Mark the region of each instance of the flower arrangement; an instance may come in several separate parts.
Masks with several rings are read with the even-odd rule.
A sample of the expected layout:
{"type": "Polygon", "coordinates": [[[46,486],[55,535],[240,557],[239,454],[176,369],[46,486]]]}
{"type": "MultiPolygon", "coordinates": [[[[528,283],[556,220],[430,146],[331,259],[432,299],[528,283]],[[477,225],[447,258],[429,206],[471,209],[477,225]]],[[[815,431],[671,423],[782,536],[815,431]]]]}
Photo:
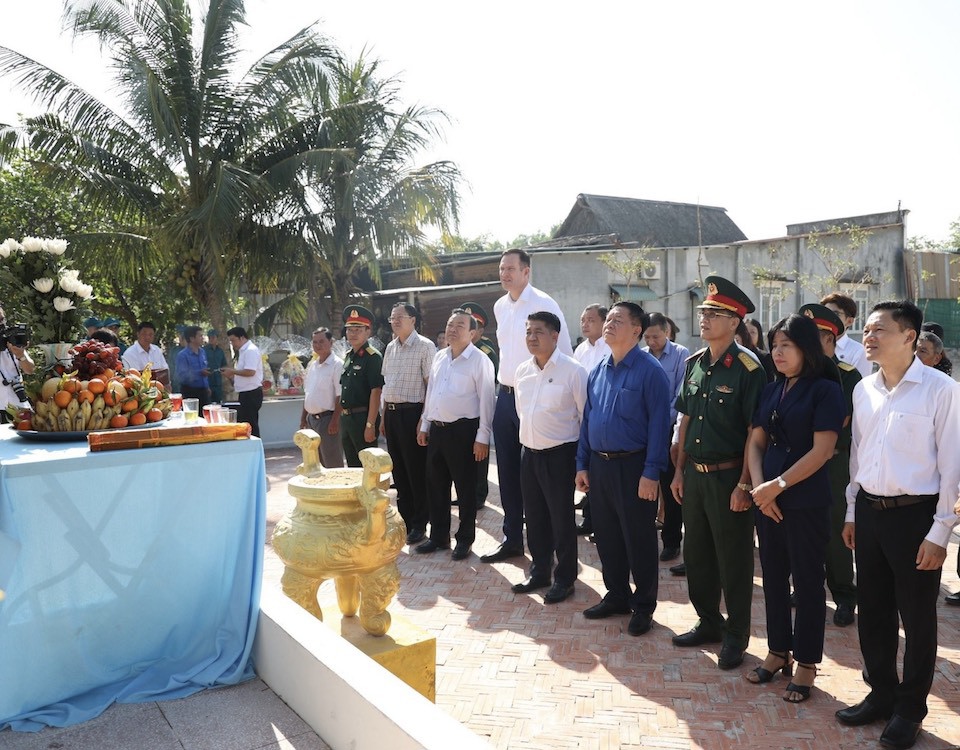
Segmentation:
{"type": "Polygon", "coordinates": [[[75,342],[83,335],[82,322],[88,311],[82,308],[93,298],[93,287],[80,281],[78,271],[66,268],[63,257],[69,244],[66,240],[26,237],[20,242],[8,238],[0,246],[0,298],[10,321],[22,322],[29,326],[33,343],[75,342]]]}

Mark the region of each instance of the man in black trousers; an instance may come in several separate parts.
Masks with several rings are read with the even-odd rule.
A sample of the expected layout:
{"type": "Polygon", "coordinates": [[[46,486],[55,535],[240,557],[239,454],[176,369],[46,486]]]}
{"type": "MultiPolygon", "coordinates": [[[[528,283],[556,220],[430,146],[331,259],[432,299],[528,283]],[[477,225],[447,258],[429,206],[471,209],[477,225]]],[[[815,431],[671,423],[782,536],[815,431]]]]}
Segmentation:
{"type": "Polygon", "coordinates": [[[519,365],[516,371],[516,406],[519,417],[519,437],[523,448],[521,460],[521,487],[527,530],[527,543],[533,559],[528,578],[512,587],[513,593],[525,593],[550,586],[553,557],[556,552],[556,566],[553,572],[553,584],[545,594],[544,603],[559,603],[572,595],[577,574],[577,535],[574,509],[575,463],[579,431],[586,395],[587,372],[578,362],[556,349],[561,327],[559,318],[551,312],[541,311],[528,315],[526,331],[526,345],[532,357],[519,365]]]}

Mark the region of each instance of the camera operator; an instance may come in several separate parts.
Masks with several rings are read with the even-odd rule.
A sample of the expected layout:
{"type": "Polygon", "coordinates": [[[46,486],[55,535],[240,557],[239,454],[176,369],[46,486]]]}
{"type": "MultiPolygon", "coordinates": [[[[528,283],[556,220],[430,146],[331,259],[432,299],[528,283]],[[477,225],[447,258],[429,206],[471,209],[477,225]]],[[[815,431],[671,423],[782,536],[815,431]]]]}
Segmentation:
{"type": "Polygon", "coordinates": [[[34,363],[25,350],[30,335],[22,324],[7,325],[4,311],[0,307],[0,423],[9,422],[5,409],[8,404],[26,405],[27,398],[23,383],[23,373],[32,374],[35,369],[34,363]]]}

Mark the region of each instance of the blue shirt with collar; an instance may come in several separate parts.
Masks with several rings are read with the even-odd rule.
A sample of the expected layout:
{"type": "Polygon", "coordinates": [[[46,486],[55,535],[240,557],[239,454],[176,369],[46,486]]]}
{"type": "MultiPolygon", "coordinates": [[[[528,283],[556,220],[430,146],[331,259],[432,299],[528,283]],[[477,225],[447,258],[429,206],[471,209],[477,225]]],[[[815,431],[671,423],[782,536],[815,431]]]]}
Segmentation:
{"type": "Polygon", "coordinates": [[[589,470],[592,451],[608,452],[647,451],[642,476],[657,481],[667,467],[671,425],[670,420],[670,384],[663,368],[653,356],[634,346],[619,364],[615,364],[611,354],[590,373],[577,453],[577,470],[589,470]]]}
{"type": "MultiPolygon", "coordinates": [[[[686,360],[691,354],[686,347],[679,345],[668,339],[664,348],[659,358],[655,357],[660,364],[667,376],[670,387],[670,419],[671,425],[676,421],[677,413],[675,402],[685,375],[686,360]]],[[[649,347],[643,347],[642,351],[649,352],[649,347]]]]}
{"type": "Polygon", "coordinates": [[[208,368],[206,355],[202,346],[196,353],[188,346],[178,353],[176,359],[176,371],[179,384],[194,388],[209,388],[209,382],[207,377],[202,375],[201,371],[208,368]]]}

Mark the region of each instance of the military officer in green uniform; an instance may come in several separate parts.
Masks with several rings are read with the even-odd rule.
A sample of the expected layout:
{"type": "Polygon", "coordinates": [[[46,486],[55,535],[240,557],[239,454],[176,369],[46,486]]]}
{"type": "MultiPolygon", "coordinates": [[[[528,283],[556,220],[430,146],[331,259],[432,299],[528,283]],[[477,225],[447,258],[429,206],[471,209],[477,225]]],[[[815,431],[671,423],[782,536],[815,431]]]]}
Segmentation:
{"type": "MultiPolygon", "coordinates": [[[[477,328],[471,331],[471,342],[492,361],[494,368],[494,374],[496,379],[499,369],[499,356],[492,341],[483,335],[488,316],[484,308],[475,302],[466,302],[459,307],[472,316],[477,322],[477,328]]],[[[478,509],[484,507],[489,491],[488,477],[489,455],[482,462],[477,463],[477,479],[476,492],[478,509]]]]}
{"type": "Polygon", "coordinates": [[[679,436],[679,453],[671,489],[675,500],[681,504],[684,528],[683,550],[690,599],[700,619],[691,631],[673,637],[674,645],[689,647],[722,642],[718,665],[722,670],[740,666],[749,641],[754,567],[753,519],[750,476],[743,456],[754,412],[767,381],[763,368],[737,345],[734,337],[738,325],[745,315],[754,311],[754,305],[735,284],[719,276],[706,277],[707,295],[699,309],[700,336],[709,345],[688,358],[676,408],[682,415],[679,436]],[[726,623],[720,611],[721,593],[727,610],[726,623]]]}
{"type": "Polygon", "coordinates": [[[831,511],[830,537],[827,548],[826,569],[826,580],[836,605],[833,621],[835,625],[842,627],[852,624],[855,619],[854,612],[856,605],[856,586],[854,581],[853,554],[846,546],[841,536],[846,514],[845,490],[849,482],[849,469],[853,392],[862,375],[855,365],[841,361],[836,355],[836,339],[845,328],[845,324],[835,312],[823,305],[817,304],[808,304],[800,307],[799,314],[812,318],[820,331],[820,337],[825,355],[831,358],[839,369],[847,410],[847,416],[836,444],[833,458],[827,463],[833,500],[831,511]]]}
{"type": "Polygon", "coordinates": [[[341,438],[347,465],[351,467],[360,467],[359,450],[376,446],[379,432],[379,414],[381,390],[383,385],[381,353],[368,343],[372,328],[373,314],[363,306],[349,305],[342,312],[346,338],[352,349],[345,355],[341,381],[341,438]]]}

